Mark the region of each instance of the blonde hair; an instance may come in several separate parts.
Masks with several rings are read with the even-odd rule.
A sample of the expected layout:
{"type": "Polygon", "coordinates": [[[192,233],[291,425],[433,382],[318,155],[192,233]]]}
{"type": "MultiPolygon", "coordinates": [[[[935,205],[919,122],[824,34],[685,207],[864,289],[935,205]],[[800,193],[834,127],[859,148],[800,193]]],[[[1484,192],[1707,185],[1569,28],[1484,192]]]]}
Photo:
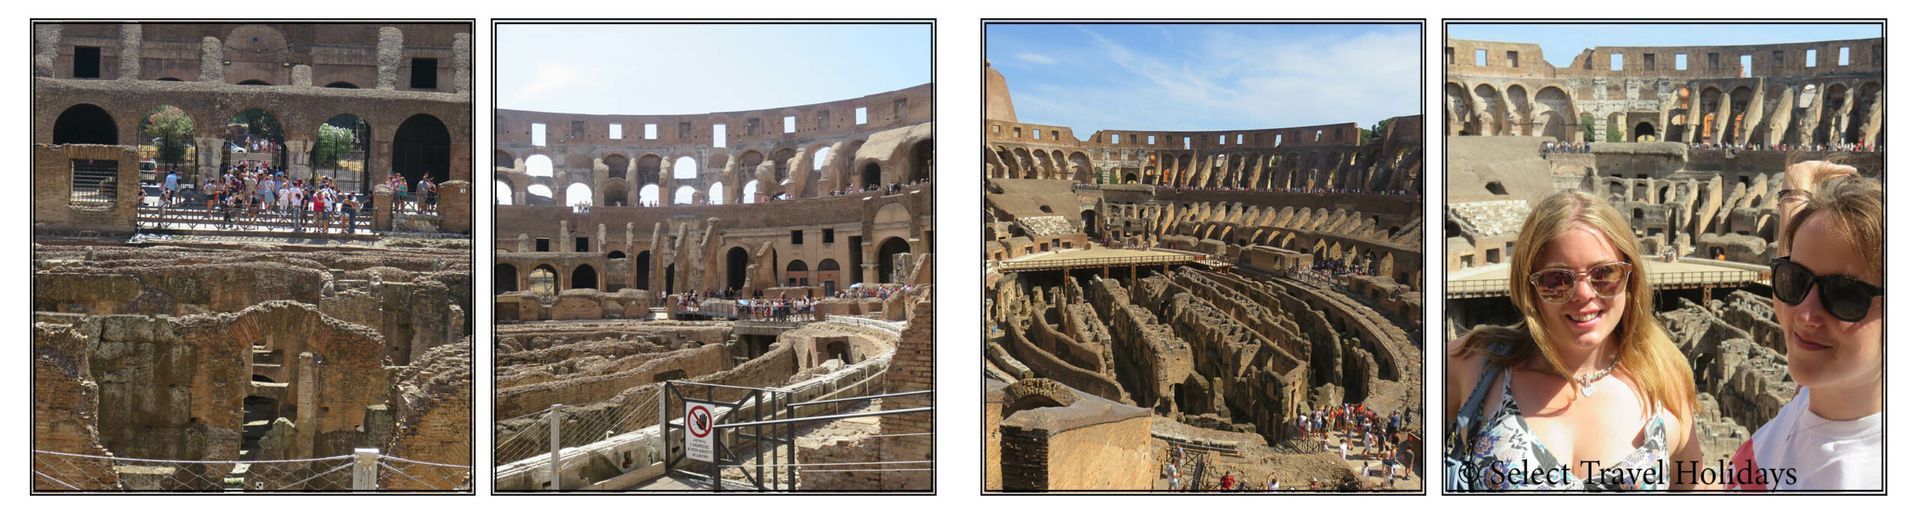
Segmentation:
{"type": "Polygon", "coordinates": [[[1510,262],[1509,294],[1525,321],[1511,326],[1480,326],[1469,332],[1456,354],[1487,353],[1490,345],[1504,341],[1510,350],[1505,357],[1495,356],[1495,364],[1513,368],[1539,355],[1560,375],[1571,379],[1572,373],[1554,350],[1542,318],[1542,310],[1528,280],[1547,244],[1567,231],[1583,227],[1596,229],[1633,268],[1622,294],[1626,302],[1622,319],[1613,334],[1620,343],[1619,368],[1639,385],[1639,395],[1651,414],[1656,403],[1673,410],[1685,420],[1697,406],[1692,371],[1683,354],[1660,326],[1654,314],[1649,269],[1639,253],[1629,225],[1615,208],[1589,193],[1565,189],[1548,196],[1536,204],[1520,230],[1510,262]]]}
{"type": "Polygon", "coordinates": [[[1871,278],[1884,284],[1885,226],[1884,190],[1877,180],[1854,175],[1848,175],[1819,182],[1806,204],[1788,221],[1781,245],[1790,252],[1794,236],[1801,227],[1817,213],[1827,213],[1831,215],[1830,221],[1836,225],[1833,233],[1867,261],[1869,271],[1875,276],[1862,278],[1871,278]]]}

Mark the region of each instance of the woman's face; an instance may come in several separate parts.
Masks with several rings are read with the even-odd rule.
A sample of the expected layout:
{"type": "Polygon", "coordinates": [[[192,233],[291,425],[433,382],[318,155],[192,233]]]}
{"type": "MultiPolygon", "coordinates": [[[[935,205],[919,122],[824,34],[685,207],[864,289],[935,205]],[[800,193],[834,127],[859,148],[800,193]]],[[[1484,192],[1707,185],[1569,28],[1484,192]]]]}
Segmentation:
{"type": "MultiPolygon", "coordinates": [[[[1778,319],[1786,336],[1790,374],[1799,385],[1811,387],[1828,386],[1857,386],[1878,381],[1881,377],[1884,297],[1875,297],[1866,316],[1858,322],[1848,322],[1837,319],[1827,311],[1820,297],[1819,285],[1815,285],[1799,305],[1789,305],[1776,298],[1772,300],[1778,319]]],[[[1789,253],[1789,259],[1807,268],[1816,276],[1846,275],[1884,288],[1884,278],[1872,275],[1867,259],[1835,234],[1838,228],[1829,213],[1821,212],[1806,220],[1793,237],[1789,253]]]]}
{"type": "MultiPolygon", "coordinates": [[[[1541,321],[1554,345],[1566,349],[1591,349],[1600,347],[1612,338],[1626,308],[1626,286],[1619,287],[1614,296],[1603,296],[1596,292],[1590,280],[1583,278],[1575,281],[1568,299],[1561,303],[1548,303],[1536,289],[1533,300],[1541,312],[1541,321]]],[[[1557,269],[1585,272],[1597,266],[1625,261],[1620,253],[1598,229],[1582,224],[1562,233],[1551,240],[1537,257],[1532,268],[1534,272],[1557,269]]],[[[1644,270],[1631,270],[1638,274],[1644,270]]]]}

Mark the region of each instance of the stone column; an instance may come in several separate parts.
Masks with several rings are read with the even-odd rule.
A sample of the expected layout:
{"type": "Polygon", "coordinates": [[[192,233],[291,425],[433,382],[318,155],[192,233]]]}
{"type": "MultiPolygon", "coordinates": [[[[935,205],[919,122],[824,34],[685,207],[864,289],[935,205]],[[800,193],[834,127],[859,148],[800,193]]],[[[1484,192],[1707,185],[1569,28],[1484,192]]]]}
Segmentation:
{"type": "Polygon", "coordinates": [[[1687,144],[1692,144],[1695,140],[1695,135],[1699,127],[1701,120],[1701,108],[1700,93],[1697,88],[1692,91],[1689,99],[1689,103],[1686,126],[1682,138],[1682,143],[1687,144]]]}
{"type": "Polygon", "coordinates": [[[454,78],[455,94],[466,96],[471,95],[472,51],[472,36],[468,33],[459,33],[454,36],[453,50],[455,74],[454,78]]]}
{"type": "Polygon", "coordinates": [[[35,26],[35,39],[36,49],[34,57],[34,76],[51,78],[56,76],[56,64],[63,28],[61,24],[44,24],[35,26]]]}
{"type": "Polygon", "coordinates": [[[224,65],[223,46],[218,38],[209,36],[203,38],[201,42],[201,67],[198,82],[224,82],[224,65]]]}
{"type": "Polygon", "coordinates": [[[531,238],[527,234],[521,233],[516,239],[516,252],[523,253],[532,251],[531,238]]]}
{"type": "Polygon", "coordinates": [[[142,26],[134,23],[120,24],[120,53],[119,80],[138,80],[141,72],[140,59],[140,51],[142,39],[142,26]]]}
{"type": "Polygon", "coordinates": [[[596,253],[604,255],[605,253],[606,225],[603,223],[597,225],[593,248],[596,253]]]}
{"type": "Polygon", "coordinates": [[[379,29],[376,54],[377,66],[377,76],[376,89],[383,90],[394,90],[395,86],[397,71],[400,65],[403,42],[401,30],[395,27],[383,27],[379,29]]]}
{"type": "Polygon", "coordinates": [[[1729,119],[1731,116],[1731,96],[1730,92],[1723,92],[1720,96],[1715,113],[1716,114],[1712,133],[1714,137],[1712,142],[1718,143],[1726,140],[1726,136],[1725,132],[1731,124],[1729,119]]]}
{"type": "Polygon", "coordinates": [[[1872,146],[1877,145],[1877,138],[1883,121],[1885,88],[1875,92],[1871,105],[1867,112],[1863,113],[1866,118],[1862,122],[1859,142],[1864,145],[1872,146]]]}
{"type": "Polygon", "coordinates": [[[304,178],[312,177],[313,170],[310,161],[311,151],[315,143],[309,140],[284,140],[288,159],[287,168],[288,176],[304,178]]]}
{"type": "Polygon", "coordinates": [[[391,231],[393,226],[394,208],[391,189],[382,181],[373,187],[373,231],[391,231]]]}
{"type": "Polygon", "coordinates": [[[298,364],[297,377],[294,385],[297,407],[296,431],[292,447],[287,449],[286,458],[312,458],[318,430],[321,426],[320,413],[317,403],[318,374],[315,355],[310,352],[302,352],[297,356],[298,364]]]}
{"type": "Polygon", "coordinates": [[[207,178],[218,175],[221,161],[220,152],[224,152],[224,138],[214,137],[195,137],[198,166],[197,176],[193,178],[196,184],[204,182],[207,178]]]}
{"type": "Polygon", "coordinates": [[[312,87],[312,69],[310,65],[300,64],[292,67],[291,72],[291,85],[295,86],[312,87]]]}

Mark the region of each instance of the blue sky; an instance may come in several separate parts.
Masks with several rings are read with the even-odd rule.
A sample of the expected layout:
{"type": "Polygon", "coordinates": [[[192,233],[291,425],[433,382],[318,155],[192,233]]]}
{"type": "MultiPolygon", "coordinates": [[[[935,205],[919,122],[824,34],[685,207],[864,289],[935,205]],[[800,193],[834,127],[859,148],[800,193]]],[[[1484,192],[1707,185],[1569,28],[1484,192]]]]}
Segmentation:
{"type": "Polygon", "coordinates": [[[1287,127],[1352,122],[1365,127],[1387,117],[1420,114],[1420,35],[1418,25],[1242,24],[1017,25],[992,23],[987,30],[987,58],[1006,78],[1017,116],[1024,122],[1070,126],[1081,140],[1098,130],[1221,130],[1287,127]]]}
{"type": "Polygon", "coordinates": [[[497,32],[496,91],[499,107],[507,109],[596,114],[686,114],[764,109],[848,99],[932,82],[930,25],[812,25],[629,24],[625,25],[500,25],[497,32]]]}
{"type": "Polygon", "coordinates": [[[1876,24],[1641,24],[1453,24],[1446,27],[1446,38],[1539,44],[1547,61],[1558,67],[1567,67],[1582,50],[1599,46],[1692,46],[1772,44],[1882,37],[1882,27],[1876,24]]]}

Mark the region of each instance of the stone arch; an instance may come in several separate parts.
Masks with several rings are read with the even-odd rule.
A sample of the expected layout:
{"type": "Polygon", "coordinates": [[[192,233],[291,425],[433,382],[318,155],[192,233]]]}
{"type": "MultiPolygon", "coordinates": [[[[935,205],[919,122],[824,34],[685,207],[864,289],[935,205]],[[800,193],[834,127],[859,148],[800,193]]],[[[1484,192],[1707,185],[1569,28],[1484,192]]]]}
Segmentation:
{"type": "Polygon", "coordinates": [[[1506,94],[1507,105],[1512,114],[1507,118],[1508,122],[1517,124],[1515,128],[1521,135],[1540,135],[1547,128],[1543,125],[1537,124],[1533,116],[1529,94],[1525,87],[1519,84],[1512,84],[1507,87],[1506,94]]]}
{"type": "Polygon", "coordinates": [[[1475,117],[1473,125],[1477,128],[1476,135],[1502,135],[1507,133],[1505,124],[1506,112],[1500,93],[1492,85],[1483,83],[1473,88],[1473,113],[1475,117]]]}
{"type": "Polygon", "coordinates": [[[547,156],[543,154],[535,154],[526,158],[524,162],[526,167],[525,172],[529,177],[552,177],[554,173],[553,161],[547,156]]]}
{"type": "Polygon", "coordinates": [[[656,184],[647,183],[641,187],[636,201],[642,206],[657,206],[665,204],[661,197],[661,188],[656,184]]]}
{"type": "Polygon", "coordinates": [[[1579,136],[1581,130],[1577,123],[1572,101],[1565,91],[1555,86],[1546,86],[1537,91],[1534,101],[1536,106],[1535,111],[1543,114],[1538,121],[1542,126],[1540,135],[1553,137],[1560,141],[1577,141],[1585,139],[1579,136]]]}
{"type": "Polygon", "coordinates": [[[513,205],[514,191],[510,183],[504,180],[496,180],[495,189],[496,205],[513,205]]]}
{"type": "Polygon", "coordinates": [[[840,282],[839,272],[841,267],[838,262],[831,258],[827,258],[820,261],[815,269],[817,283],[821,285],[825,293],[830,295],[836,293],[840,282]]]}
{"type": "Polygon", "coordinates": [[[716,181],[709,186],[706,200],[709,205],[721,205],[725,203],[726,196],[723,183],[716,181]]]}
{"type": "Polygon", "coordinates": [[[699,167],[697,162],[692,156],[682,156],[675,159],[672,170],[672,178],[676,180],[688,180],[697,178],[699,174],[699,167]]]}
{"type": "Polygon", "coordinates": [[[530,271],[524,284],[527,290],[542,296],[555,296],[559,290],[558,273],[551,264],[540,264],[530,271]]]}
{"type": "Polygon", "coordinates": [[[867,160],[860,168],[860,187],[863,189],[881,186],[882,173],[880,165],[877,160],[867,160]]]}
{"type": "Polygon", "coordinates": [[[570,274],[568,285],[569,289],[599,289],[599,283],[598,272],[593,268],[591,264],[581,264],[576,266],[570,274]]]}
{"type": "Polygon", "coordinates": [[[602,162],[608,167],[608,179],[624,180],[628,177],[629,159],[622,154],[614,153],[603,157],[602,162]]]}
{"type": "Polygon", "coordinates": [[[661,183],[662,159],[659,155],[646,154],[639,157],[635,163],[635,172],[634,183],[643,185],[661,183]]]}
{"type": "Polygon", "coordinates": [[[650,283],[652,268],[652,255],[650,250],[642,250],[636,254],[633,260],[635,268],[636,287],[642,289],[648,289],[652,287],[650,283]]]}
{"type": "Polygon", "coordinates": [[[910,184],[931,180],[935,166],[934,155],[934,142],[931,138],[914,143],[910,152],[910,159],[907,164],[908,172],[905,182],[910,184]]]}
{"type": "Polygon", "coordinates": [[[533,206],[551,206],[556,204],[554,193],[551,187],[545,184],[532,184],[527,187],[526,192],[526,205],[533,206]]]}
{"type": "Polygon", "coordinates": [[[1463,85],[1455,82],[1447,82],[1444,87],[1445,116],[1448,129],[1447,135],[1473,135],[1471,107],[1463,85]]]}
{"type": "Polygon", "coordinates": [[[689,205],[693,204],[696,191],[692,186],[682,185],[675,192],[672,201],[674,205],[689,205]]]}
{"type": "Polygon", "coordinates": [[[802,260],[796,259],[790,261],[785,268],[784,279],[783,283],[788,286],[804,286],[811,285],[811,274],[807,263],[802,260]]]}
{"type": "Polygon", "coordinates": [[[242,149],[240,161],[251,161],[261,157],[275,168],[285,169],[287,161],[284,145],[286,137],[284,127],[277,114],[269,110],[261,108],[248,108],[239,111],[229,118],[225,130],[226,141],[229,146],[220,151],[219,161],[222,168],[236,164],[234,160],[235,152],[229,151],[237,147],[242,149]],[[253,141],[264,141],[271,142],[275,148],[269,149],[263,157],[249,144],[253,141]]]}
{"type": "Polygon", "coordinates": [[[444,123],[436,117],[423,113],[410,116],[397,127],[392,142],[392,171],[404,175],[411,184],[424,177],[431,178],[436,184],[449,180],[452,160],[451,134],[444,123]]]}
{"type": "Polygon", "coordinates": [[[893,283],[906,277],[895,277],[893,267],[894,255],[911,252],[910,247],[905,240],[898,237],[892,237],[883,241],[877,248],[876,253],[878,268],[877,276],[880,283],[893,283]]]}
{"type": "Polygon", "coordinates": [[[564,196],[566,205],[573,208],[577,211],[585,207],[591,207],[595,205],[591,187],[585,183],[575,182],[566,187],[564,196]]]}
{"type": "Polygon", "coordinates": [[[745,204],[751,204],[758,203],[759,185],[759,180],[751,180],[742,186],[742,191],[740,203],[745,204]]]}
{"type": "Polygon", "coordinates": [[[1654,141],[1659,137],[1653,123],[1643,121],[1636,124],[1633,129],[1632,136],[1632,140],[1637,142],[1642,141],[1654,141]]]}
{"type": "Polygon", "coordinates": [[[505,168],[510,169],[514,167],[515,163],[515,159],[513,155],[505,150],[497,149],[494,153],[494,166],[497,168],[505,168]]]}

